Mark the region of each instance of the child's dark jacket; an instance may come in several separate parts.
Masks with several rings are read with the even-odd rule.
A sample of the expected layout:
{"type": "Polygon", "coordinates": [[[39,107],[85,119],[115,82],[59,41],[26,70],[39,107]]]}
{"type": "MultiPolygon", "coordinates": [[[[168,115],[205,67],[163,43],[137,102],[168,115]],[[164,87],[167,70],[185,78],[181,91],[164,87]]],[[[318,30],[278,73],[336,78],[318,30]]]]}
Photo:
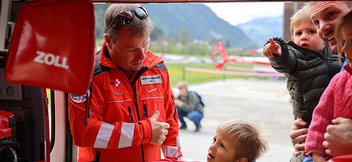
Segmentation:
{"type": "Polygon", "coordinates": [[[275,70],[281,73],[284,73],[287,78],[287,88],[289,91],[291,98],[292,105],[295,118],[303,118],[304,121],[310,123],[312,116],[313,110],[317,105],[319,101],[320,97],[329,83],[331,79],[335,74],[339,72],[341,66],[338,60],[338,56],[332,53],[329,47],[327,46],[324,48],[322,53],[314,51],[300,47],[291,41],[287,43],[280,38],[274,38],[274,41],[280,45],[282,50],[282,55],[280,56],[277,55],[273,58],[269,59],[272,66],[275,70]]]}

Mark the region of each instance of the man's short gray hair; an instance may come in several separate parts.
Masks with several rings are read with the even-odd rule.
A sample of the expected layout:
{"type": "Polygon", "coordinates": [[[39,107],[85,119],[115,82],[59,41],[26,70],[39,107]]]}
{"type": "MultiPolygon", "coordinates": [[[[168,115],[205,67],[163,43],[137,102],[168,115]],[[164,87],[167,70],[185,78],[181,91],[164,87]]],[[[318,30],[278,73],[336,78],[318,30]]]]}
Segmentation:
{"type": "MultiPolygon", "coordinates": [[[[108,35],[112,40],[114,43],[117,39],[118,33],[117,34],[118,29],[122,26],[119,26],[117,21],[116,18],[120,13],[134,10],[141,6],[138,4],[113,4],[108,7],[108,8],[105,13],[104,18],[104,33],[108,34],[108,35]]],[[[134,17],[131,23],[125,25],[128,27],[128,30],[134,33],[142,35],[150,35],[151,32],[153,27],[150,18],[148,17],[142,20],[140,20],[135,14],[134,17]]]]}

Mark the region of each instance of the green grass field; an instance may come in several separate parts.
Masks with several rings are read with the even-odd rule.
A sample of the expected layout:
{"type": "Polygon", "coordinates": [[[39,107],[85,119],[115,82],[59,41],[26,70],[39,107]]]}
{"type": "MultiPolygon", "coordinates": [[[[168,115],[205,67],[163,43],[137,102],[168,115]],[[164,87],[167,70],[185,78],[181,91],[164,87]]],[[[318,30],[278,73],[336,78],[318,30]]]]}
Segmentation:
{"type": "MultiPolygon", "coordinates": [[[[191,67],[204,68],[214,70],[215,68],[216,67],[212,64],[206,63],[199,63],[195,64],[189,63],[166,63],[167,66],[170,74],[171,84],[172,87],[175,87],[178,81],[185,80],[189,85],[214,81],[232,78],[245,78],[247,77],[240,76],[228,75],[218,74],[204,73],[198,72],[184,71],[184,67],[191,67]]],[[[241,66],[245,66],[247,65],[243,65],[241,66]]]]}

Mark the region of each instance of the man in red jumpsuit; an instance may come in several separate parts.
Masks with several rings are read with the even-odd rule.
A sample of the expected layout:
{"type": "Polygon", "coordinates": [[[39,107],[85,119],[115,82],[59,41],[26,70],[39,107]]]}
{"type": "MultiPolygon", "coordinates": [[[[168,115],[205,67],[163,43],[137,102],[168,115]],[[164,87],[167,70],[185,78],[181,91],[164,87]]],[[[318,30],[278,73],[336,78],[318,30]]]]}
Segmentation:
{"type": "Polygon", "coordinates": [[[146,9],[137,4],[112,4],[106,11],[105,15],[104,32],[104,42],[101,49],[98,53],[92,82],[90,88],[85,95],[81,96],[70,94],[69,101],[69,120],[74,142],[79,147],[78,158],[78,162],[93,161],[141,162],[155,161],[161,159],[161,149],[165,158],[176,160],[182,158],[178,137],[178,116],[173,102],[174,96],[170,87],[169,74],[165,65],[161,59],[148,50],[152,25],[146,9]]]}

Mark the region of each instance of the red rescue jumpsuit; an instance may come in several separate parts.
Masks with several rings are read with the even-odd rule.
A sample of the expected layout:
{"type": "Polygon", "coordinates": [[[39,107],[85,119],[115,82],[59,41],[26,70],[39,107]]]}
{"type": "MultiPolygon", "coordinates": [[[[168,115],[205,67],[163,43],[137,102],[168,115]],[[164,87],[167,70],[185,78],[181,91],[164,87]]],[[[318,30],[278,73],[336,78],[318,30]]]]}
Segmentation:
{"type": "Polygon", "coordinates": [[[175,107],[173,102],[174,96],[170,87],[169,74],[162,60],[151,52],[147,51],[147,56],[140,71],[134,73],[132,78],[128,78],[124,71],[115,65],[110,59],[104,42],[102,49],[99,53],[97,59],[99,59],[95,68],[91,87],[85,95],[81,96],[70,94],[69,101],[69,120],[74,142],[79,147],[78,162],[95,161],[144,162],[159,160],[161,157],[161,148],[166,158],[175,159],[180,159],[182,156],[178,139],[178,118],[175,107]],[[152,131],[151,123],[149,119],[157,109],[161,113],[157,121],[166,122],[170,124],[166,138],[162,145],[151,145],[152,131]],[[84,124],[86,113],[90,108],[90,116],[87,120],[87,125],[84,124]]]}

